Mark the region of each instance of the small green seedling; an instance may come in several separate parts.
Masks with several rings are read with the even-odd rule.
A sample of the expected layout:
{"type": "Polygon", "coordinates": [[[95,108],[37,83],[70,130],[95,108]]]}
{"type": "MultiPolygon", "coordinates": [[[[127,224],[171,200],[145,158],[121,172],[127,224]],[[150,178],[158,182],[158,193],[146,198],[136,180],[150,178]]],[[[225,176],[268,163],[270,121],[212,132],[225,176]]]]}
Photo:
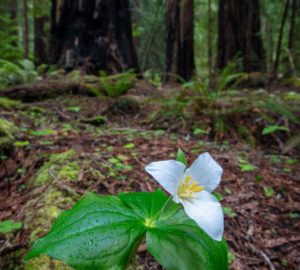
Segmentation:
{"type": "Polygon", "coordinates": [[[129,144],[125,144],[124,147],[124,148],[128,149],[132,149],[136,147],[135,144],[131,143],[127,143],[129,144]]]}
{"type": "Polygon", "coordinates": [[[265,187],[263,188],[264,194],[266,197],[271,197],[275,194],[275,190],[271,187],[265,187]]]}
{"type": "Polygon", "coordinates": [[[289,130],[289,129],[283,126],[274,125],[270,125],[270,126],[265,127],[262,132],[263,135],[266,135],[271,134],[277,131],[281,131],[288,132],[289,130]]]}
{"type": "Polygon", "coordinates": [[[195,135],[198,135],[209,134],[209,132],[203,129],[199,128],[195,128],[193,131],[194,136],[195,135]]]}
{"type": "Polygon", "coordinates": [[[31,144],[30,143],[29,141],[16,141],[14,144],[15,147],[23,148],[31,144]]]}
{"type": "Polygon", "coordinates": [[[77,113],[81,111],[81,107],[79,106],[69,106],[71,107],[67,107],[67,110],[71,112],[76,112],[77,113]]]}
{"type": "Polygon", "coordinates": [[[51,129],[43,129],[41,130],[36,130],[38,131],[32,130],[30,131],[30,135],[37,136],[48,136],[56,134],[56,131],[51,129]]]}
{"type": "Polygon", "coordinates": [[[21,229],[23,224],[20,222],[16,222],[12,220],[4,220],[6,221],[1,221],[0,224],[0,234],[3,233],[1,234],[6,234],[20,229],[20,227],[21,229]]]}
{"type": "Polygon", "coordinates": [[[228,253],[228,264],[231,265],[236,259],[235,255],[229,250],[228,253]]]}
{"type": "Polygon", "coordinates": [[[228,216],[233,218],[237,216],[237,214],[232,208],[228,207],[223,207],[224,214],[228,216]]]}
{"type": "Polygon", "coordinates": [[[240,158],[239,161],[239,165],[242,172],[250,172],[256,170],[256,167],[248,162],[247,160],[240,158]]]}

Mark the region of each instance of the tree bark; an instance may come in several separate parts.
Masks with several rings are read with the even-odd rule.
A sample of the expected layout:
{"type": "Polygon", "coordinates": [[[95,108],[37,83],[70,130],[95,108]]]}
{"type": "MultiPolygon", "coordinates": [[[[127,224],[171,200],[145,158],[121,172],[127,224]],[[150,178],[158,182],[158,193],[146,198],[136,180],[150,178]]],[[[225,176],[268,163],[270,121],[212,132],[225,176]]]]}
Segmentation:
{"type": "Polygon", "coordinates": [[[166,63],[167,81],[178,80],[178,76],[183,79],[187,80],[191,79],[194,74],[195,70],[194,55],[194,39],[193,35],[194,29],[194,5],[193,0],[167,0],[167,16],[166,21],[167,33],[166,56],[166,63]]]}
{"type": "Polygon", "coordinates": [[[46,46],[46,42],[45,25],[47,18],[43,16],[41,17],[36,16],[34,19],[34,55],[35,63],[36,65],[40,65],[47,62],[46,46]]]}
{"type": "Polygon", "coordinates": [[[23,4],[24,20],[23,34],[24,36],[24,58],[29,58],[29,26],[28,9],[28,2],[27,0],[23,0],[23,4]]]}
{"type": "Polygon", "coordinates": [[[12,28],[11,34],[15,37],[17,37],[12,41],[12,45],[15,47],[19,46],[18,45],[17,39],[18,33],[18,28],[17,30],[18,24],[18,0],[13,0],[12,3],[10,15],[10,17],[13,29],[12,28]]]}
{"type": "Polygon", "coordinates": [[[243,61],[243,71],[248,72],[253,72],[257,71],[262,72],[266,70],[265,57],[262,40],[260,33],[261,29],[260,10],[259,0],[246,0],[242,1],[238,0],[219,0],[218,23],[218,43],[217,64],[217,68],[222,69],[226,67],[230,61],[232,61],[236,56],[240,56],[243,61]]]}
{"type": "Polygon", "coordinates": [[[38,0],[34,0],[33,2],[34,6],[34,57],[35,63],[36,65],[40,65],[43,63],[47,63],[47,43],[49,39],[49,36],[45,30],[46,24],[49,20],[49,16],[50,10],[48,6],[46,5],[45,1],[38,0]]]}
{"type": "Polygon", "coordinates": [[[280,30],[279,35],[277,47],[276,54],[276,56],[274,64],[272,73],[271,80],[275,79],[277,76],[281,51],[282,41],[284,29],[287,17],[290,4],[290,0],[286,0],[285,6],[281,22],[280,30]]]}
{"type": "Polygon", "coordinates": [[[211,4],[211,0],[208,0],[208,61],[209,77],[211,82],[212,76],[212,68],[213,70],[212,64],[213,66],[212,61],[212,27],[211,4]]]}
{"type": "Polygon", "coordinates": [[[67,68],[67,69],[80,68],[89,73],[97,73],[101,70],[105,70],[109,73],[116,73],[125,71],[131,69],[139,70],[136,53],[133,43],[131,21],[131,14],[129,4],[129,0],[92,0],[88,1],[78,0],[69,1],[65,0],[52,0],[51,39],[51,62],[67,68]]]}
{"type": "Polygon", "coordinates": [[[295,24],[296,24],[295,32],[294,36],[295,36],[293,47],[294,47],[294,53],[296,72],[297,70],[299,76],[300,72],[300,0],[298,0],[296,15],[297,16],[295,24]]]}
{"type": "Polygon", "coordinates": [[[295,30],[297,14],[297,9],[298,1],[296,0],[292,0],[291,11],[292,13],[290,25],[289,40],[288,47],[292,52],[294,48],[295,34],[295,30]]]}
{"type": "Polygon", "coordinates": [[[295,43],[297,42],[296,37],[296,32],[297,14],[298,4],[298,0],[292,0],[291,7],[291,11],[290,26],[289,33],[288,50],[287,69],[286,74],[284,75],[289,76],[296,75],[296,68],[295,64],[296,58],[295,43]]]}

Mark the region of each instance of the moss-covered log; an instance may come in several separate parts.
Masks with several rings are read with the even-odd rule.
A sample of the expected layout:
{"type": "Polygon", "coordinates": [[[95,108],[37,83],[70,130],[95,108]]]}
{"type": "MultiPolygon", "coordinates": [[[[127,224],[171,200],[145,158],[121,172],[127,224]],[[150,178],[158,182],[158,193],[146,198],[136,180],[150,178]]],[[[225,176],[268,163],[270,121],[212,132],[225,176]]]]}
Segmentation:
{"type": "MultiPolygon", "coordinates": [[[[68,188],[67,184],[78,179],[80,168],[77,159],[76,151],[70,150],[65,152],[51,155],[48,161],[40,168],[35,177],[31,181],[31,185],[35,188],[32,192],[36,194],[27,202],[26,207],[25,228],[29,233],[29,242],[30,246],[40,237],[46,234],[54,221],[62,211],[72,206],[78,198],[75,192],[70,188],[68,188]]],[[[60,262],[56,261],[46,256],[40,256],[40,257],[24,262],[24,270],[69,270],[73,269],[60,262]]]]}
{"type": "Polygon", "coordinates": [[[78,94],[94,96],[99,94],[97,87],[93,84],[91,84],[79,81],[67,80],[51,80],[43,81],[30,84],[14,86],[0,92],[0,96],[7,97],[11,99],[20,100],[24,102],[30,102],[43,100],[56,97],[61,95],[74,94],[78,94]]]}

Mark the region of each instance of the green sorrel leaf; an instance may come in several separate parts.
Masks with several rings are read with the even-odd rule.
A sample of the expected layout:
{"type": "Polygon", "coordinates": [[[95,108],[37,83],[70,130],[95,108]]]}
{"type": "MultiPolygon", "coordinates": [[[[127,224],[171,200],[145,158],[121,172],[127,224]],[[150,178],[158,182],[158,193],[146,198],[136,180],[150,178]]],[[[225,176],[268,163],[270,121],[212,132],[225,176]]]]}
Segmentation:
{"type": "Polygon", "coordinates": [[[85,270],[121,270],[125,269],[130,259],[145,236],[146,236],[148,249],[163,266],[170,270],[201,269],[211,269],[220,270],[227,269],[227,247],[225,241],[218,242],[213,240],[208,236],[191,220],[185,214],[178,204],[170,202],[163,212],[161,210],[166,203],[168,199],[161,190],[151,193],[123,193],[118,196],[100,196],[90,193],[83,198],[70,210],[65,211],[60,215],[50,231],[45,237],[37,241],[27,256],[28,260],[41,254],[46,254],[54,258],[65,262],[76,269],[85,270]]]}

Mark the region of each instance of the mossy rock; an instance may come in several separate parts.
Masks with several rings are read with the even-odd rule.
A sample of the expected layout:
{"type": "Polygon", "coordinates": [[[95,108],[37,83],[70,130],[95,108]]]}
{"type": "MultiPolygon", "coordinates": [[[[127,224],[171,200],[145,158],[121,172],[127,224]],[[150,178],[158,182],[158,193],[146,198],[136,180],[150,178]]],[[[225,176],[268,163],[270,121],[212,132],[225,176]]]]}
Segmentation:
{"type": "Polygon", "coordinates": [[[120,74],[117,74],[109,76],[103,71],[100,72],[100,80],[101,86],[109,97],[118,97],[126,93],[130,88],[134,87],[134,86],[136,82],[136,74],[131,70],[128,71],[120,74]]]}
{"type": "Polygon", "coordinates": [[[14,136],[17,130],[16,126],[13,123],[2,118],[0,118],[0,151],[11,148],[12,147],[15,140],[14,136]]]}

